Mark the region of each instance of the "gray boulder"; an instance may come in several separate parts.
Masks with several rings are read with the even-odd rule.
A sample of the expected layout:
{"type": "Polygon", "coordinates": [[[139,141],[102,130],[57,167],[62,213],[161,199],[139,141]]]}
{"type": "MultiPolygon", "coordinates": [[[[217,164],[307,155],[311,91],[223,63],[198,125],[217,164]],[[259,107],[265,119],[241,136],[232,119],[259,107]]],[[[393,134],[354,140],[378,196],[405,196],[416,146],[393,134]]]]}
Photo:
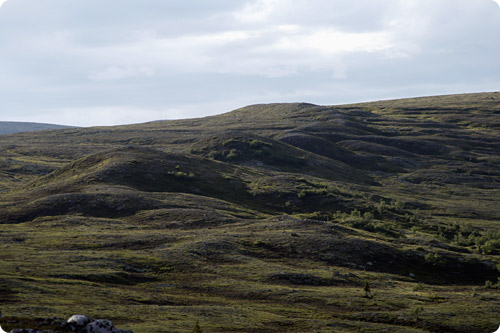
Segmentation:
{"type": "Polygon", "coordinates": [[[84,315],[72,315],[67,321],[67,323],[74,324],[74,325],[82,327],[87,325],[87,324],[91,322],[91,319],[88,317],[84,315]]]}
{"type": "Polygon", "coordinates": [[[99,319],[92,322],[87,325],[84,331],[86,333],[119,333],[120,331],[116,329],[110,320],[103,319],[99,319]]]}
{"type": "MultiPolygon", "coordinates": [[[[94,320],[84,315],[73,315],[66,321],[55,318],[47,318],[42,320],[40,319],[38,324],[41,326],[50,326],[54,328],[42,331],[28,328],[11,330],[10,333],[38,333],[61,332],[86,333],[134,333],[130,330],[124,330],[115,328],[111,321],[106,319],[100,319],[94,320]]],[[[5,332],[0,329],[0,333],[5,332]]]]}

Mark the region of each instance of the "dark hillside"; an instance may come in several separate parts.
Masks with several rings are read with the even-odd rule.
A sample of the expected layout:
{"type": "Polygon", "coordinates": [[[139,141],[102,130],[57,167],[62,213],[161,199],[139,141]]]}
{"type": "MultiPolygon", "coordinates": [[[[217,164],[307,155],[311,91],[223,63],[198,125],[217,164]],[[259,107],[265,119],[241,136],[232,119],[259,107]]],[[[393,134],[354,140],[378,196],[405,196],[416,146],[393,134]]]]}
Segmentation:
{"type": "Polygon", "coordinates": [[[252,105],[219,116],[112,127],[78,128],[4,135],[0,141],[0,288],[0,306],[5,316],[0,323],[7,330],[37,322],[30,318],[67,317],[75,312],[112,319],[114,324],[140,332],[191,332],[197,321],[205,332],[492,332],[498,327],[500,248],[500,93],[484,93],[420,98],[336,106],[320,106],[304,103],[252,105]]]}

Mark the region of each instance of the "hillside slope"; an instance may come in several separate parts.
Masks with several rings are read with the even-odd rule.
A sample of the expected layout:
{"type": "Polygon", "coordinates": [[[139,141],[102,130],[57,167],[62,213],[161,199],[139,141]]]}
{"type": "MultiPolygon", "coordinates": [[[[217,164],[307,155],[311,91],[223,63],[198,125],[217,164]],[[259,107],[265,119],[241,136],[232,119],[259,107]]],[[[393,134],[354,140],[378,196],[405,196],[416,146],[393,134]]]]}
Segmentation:
{"type": "Polygon", "coordinates": [[[4,330],[22,326],[31,317],[62,317],[78,312],[112,319],[115,324],[141,332],[188,332],[198,320],[205,332],[308,332],[312,331],[467,332],[494,331],[497,327],[500,250],[500,168],[500,93],[487,93],[433,97],[337,106],[320,106],[304,103],[253,105],[214,117],[112,127],[78,128],[6,135],[0,140],[0,251],[0,305],[4,314],[0,321],[4,330]]]}
{"type": "Polygon", "coordinates": [[[58,129],[70,128],[70,126],[57,125],[51,124],[38,123],[24,122],[18,122],[0,121],[0,135],[6,134],[10,134],[22,132],[27,132],[47,130],[58,129]]]}

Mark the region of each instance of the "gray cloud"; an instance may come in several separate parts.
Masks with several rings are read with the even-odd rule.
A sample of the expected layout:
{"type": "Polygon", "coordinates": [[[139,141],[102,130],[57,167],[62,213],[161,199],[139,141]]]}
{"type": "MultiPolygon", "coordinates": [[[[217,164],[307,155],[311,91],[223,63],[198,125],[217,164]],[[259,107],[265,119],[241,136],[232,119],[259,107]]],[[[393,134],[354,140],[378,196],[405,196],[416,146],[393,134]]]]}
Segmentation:
{"type": "Polygon", "coordinates": [[[251,103],[297,101],[330,104],[386,98],[499,89],[500,67],[496,59],[500,46],[497,41],[500,30],[500,7],[492,0],[305,0],[218,0],[214,1],[116,0],[7,0],[0,8],[0,118],[7,120],[28,120],[83,125],[117,124],[162,119],[192,117],[220,113],[251,103]]]}

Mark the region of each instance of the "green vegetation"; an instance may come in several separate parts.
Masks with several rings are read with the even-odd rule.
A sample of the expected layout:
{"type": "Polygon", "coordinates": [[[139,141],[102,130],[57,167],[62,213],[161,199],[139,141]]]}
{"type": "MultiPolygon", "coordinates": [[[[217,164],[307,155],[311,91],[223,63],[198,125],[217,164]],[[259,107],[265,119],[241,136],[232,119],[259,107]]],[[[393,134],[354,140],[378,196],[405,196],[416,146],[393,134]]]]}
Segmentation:
{"type": "Polygon", "coordinates": [[[414,314],[415,320],[417,323],[419,320],[420,314],[424,311],[424,307],[422,306],[419,306],[415,307],[412,311],[413,316],[414,314]]]}
{"type": "Polygon", "coordinates": [[[112,320],[116,326],[140,332],[382,332],[492,332],[498,327],[500,243],[500,169],[500,94],[490,93],[422,98],[328,107],[301,103],[250,106],[219,116],[114,127],[73,129],[3,135],[0,143],[0,305],[3,315],[0,324],[4,329],[46,327],[43,318],[66,318],[76,313],[112,320]]]}
{"type": "Polygon", "coordinates": [[[194,327],[192,332],[195,333],[202,333],[203,331],[200,326],[199,323],[199,321],[196,321],[196,323],[194,327]]]}
{"type": "Polygon", "coordinates": [[[368,281],[365,280],[364,282],[364,286],[363,289],[365,293],[365,297],[367,298],[371,298],[371,291],[368,281]]]}

